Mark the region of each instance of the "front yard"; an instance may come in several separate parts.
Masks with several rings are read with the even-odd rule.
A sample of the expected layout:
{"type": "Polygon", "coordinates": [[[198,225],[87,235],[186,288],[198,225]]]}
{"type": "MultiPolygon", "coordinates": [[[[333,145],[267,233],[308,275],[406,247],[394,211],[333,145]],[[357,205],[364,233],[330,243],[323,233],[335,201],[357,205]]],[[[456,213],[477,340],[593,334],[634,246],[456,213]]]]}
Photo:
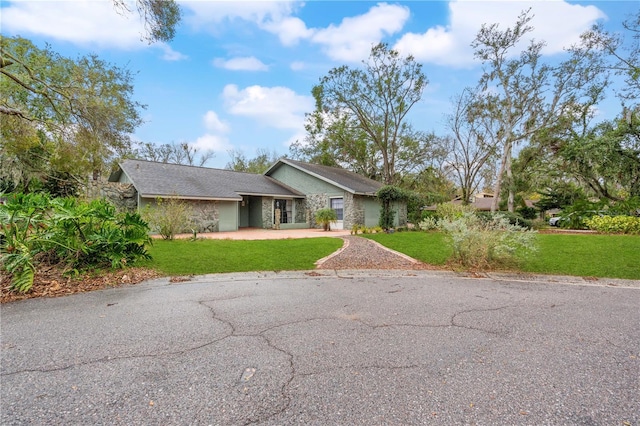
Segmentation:
{"type": "MultiPolygon", "coordinates": [[[[587,234],[583,235],[563,234],[538,234],[536,238],[538,243],[538,252],[521,258],[517,269],[521,271],[542,274],[572,275],[586,277],[602,277],[628,279],[640,279],[640,237],[624,235],[601,235],[587,234]]],[[[390,234],[368,234],[364,236],[385,246],[415,258],[424,262],[445,267],[452,251],[445,242],[444,234],[437,232],[405,232],[390,234]]]]}

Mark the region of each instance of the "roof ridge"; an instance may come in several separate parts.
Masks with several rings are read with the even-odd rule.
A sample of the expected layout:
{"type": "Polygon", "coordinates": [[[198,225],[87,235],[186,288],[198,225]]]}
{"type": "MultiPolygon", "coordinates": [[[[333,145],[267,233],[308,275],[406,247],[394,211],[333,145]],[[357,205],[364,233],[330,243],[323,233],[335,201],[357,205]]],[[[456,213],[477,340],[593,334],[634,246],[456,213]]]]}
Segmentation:
{"type": "Polygon", "coordinates": [[[182,164],[167,162],[155,161],[144,159],[126,158],[121,161],[136,161],[149,163],[154,164],[163,164],[172,166],[185,167],[195,168],[196,169],[213,170],[238,173],[253,175],[263,175],[258,173],[239,171],[231,169],[210,167],[203,166],[199,166],[188,164],[182,164]]]}

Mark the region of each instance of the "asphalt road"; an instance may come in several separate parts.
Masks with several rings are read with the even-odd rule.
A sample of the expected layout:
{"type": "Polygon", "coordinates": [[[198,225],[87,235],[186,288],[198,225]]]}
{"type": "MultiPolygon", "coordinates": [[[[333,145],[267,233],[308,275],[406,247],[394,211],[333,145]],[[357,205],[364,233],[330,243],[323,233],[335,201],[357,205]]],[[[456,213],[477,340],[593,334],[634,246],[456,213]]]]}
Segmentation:
{"type": "Polygon", "coordinates": [[[54,424],[129,425],[142,424],[299,425],[501,424],[640,425],[640,287],[603,281],[572,283],[460,278],[452,274],[424,271],[339,273],[325,271],[304,273],[239,274],[201,277],[177,284],[161,279],[134,286],[52,299],[26,300],[1,307],[1,424],[54,424]]]}

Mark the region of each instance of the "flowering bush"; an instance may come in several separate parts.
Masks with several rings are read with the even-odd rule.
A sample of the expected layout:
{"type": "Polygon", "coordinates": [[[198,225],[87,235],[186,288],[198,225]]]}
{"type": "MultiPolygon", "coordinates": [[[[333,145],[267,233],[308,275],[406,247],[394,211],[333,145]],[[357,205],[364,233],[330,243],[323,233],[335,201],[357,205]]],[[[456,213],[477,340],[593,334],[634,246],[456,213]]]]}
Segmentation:
{"type": "Polygon", "coordinates": [[[585,222],[588,228],[601,233],[614,234],[629,234],[640,235],[640,217],[628,216],[610,216],[607,215],[603,216],[596,216],[586,219],[585,222]]]}

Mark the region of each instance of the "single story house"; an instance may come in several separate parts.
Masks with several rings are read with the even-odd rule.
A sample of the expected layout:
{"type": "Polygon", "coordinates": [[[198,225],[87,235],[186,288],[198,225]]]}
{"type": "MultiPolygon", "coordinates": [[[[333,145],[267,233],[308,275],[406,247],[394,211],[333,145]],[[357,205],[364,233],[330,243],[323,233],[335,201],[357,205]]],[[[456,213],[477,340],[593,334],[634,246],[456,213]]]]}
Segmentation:
{"type": "MultiPolygon", "coordinates": [[[[283,158],[279,160],[263,174],[257,174],[218,169],[128,159],[121,162],[117,171],[110,176],[109,181],[120,185],[129,184],[135,189],[136,205],[139,210],[152,206],[160,199],[176,198],[190,203],[194,215],[193,219],[200,232],[210,231],[232,231],[247,227],[286,229],[318,227],[314,219],[316,211],[323,208],[332,208],[337,212],[338,222],[332,227],[340,229],[349,229],[356,224],[370,227],[378,225],[381,204],[375,195],[382,184],[344,169],[306,163],[283,158]]],[[[406,203],[394,204],[396,226],[406,226],[406,203]]]]}

